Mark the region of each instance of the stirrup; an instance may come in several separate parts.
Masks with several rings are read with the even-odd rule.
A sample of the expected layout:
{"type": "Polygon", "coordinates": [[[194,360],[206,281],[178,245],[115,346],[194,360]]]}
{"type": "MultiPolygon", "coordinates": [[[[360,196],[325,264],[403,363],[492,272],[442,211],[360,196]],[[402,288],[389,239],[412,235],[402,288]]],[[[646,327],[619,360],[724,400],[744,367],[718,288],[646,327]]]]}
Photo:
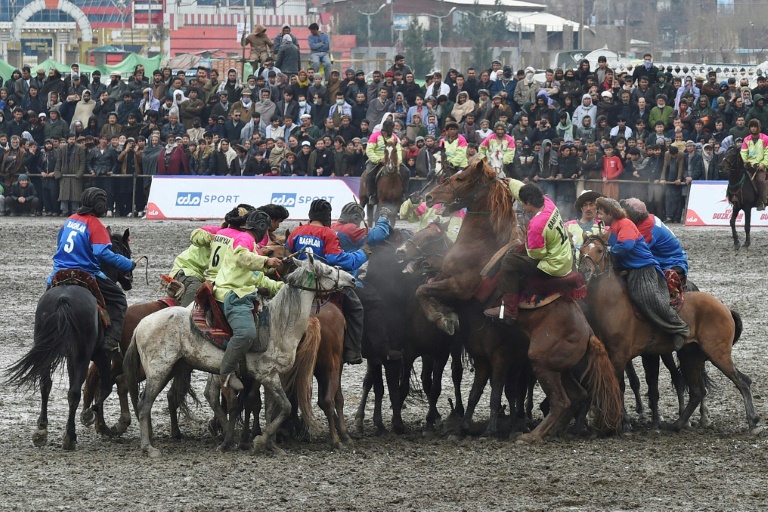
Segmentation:
{"type": "Polygon", "coordinates": [[[765,203],[761,201],[757,204],[756,209],[758,211],[763,211],[767,208],[766,207],[765,203]]]}

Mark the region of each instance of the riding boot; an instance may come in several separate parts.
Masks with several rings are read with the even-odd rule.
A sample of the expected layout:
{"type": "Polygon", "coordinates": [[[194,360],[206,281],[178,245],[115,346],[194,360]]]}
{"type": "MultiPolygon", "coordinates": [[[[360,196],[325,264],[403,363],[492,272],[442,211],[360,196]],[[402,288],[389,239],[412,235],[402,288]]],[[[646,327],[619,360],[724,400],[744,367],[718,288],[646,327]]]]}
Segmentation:
{"type": "Polygon", "coordinates": [[[244,386],[241,380],[237,376],[235,372],[230,372],[230,373],[219,375],[220,384],[222,388],[229,388],[236,392],[239,392],[243,390],[244,386]]]}
{"type": "Polygon", "coordinates": [[[344,293],[344,298],[342,302],[342,309],[346,322],[343,357],[346,364],[361,364],[363,361],[361,353],[363,329],[363,315],[364,313],[362,304],[354,291],[350,290],[344,293]]]}
{"type": "Polygon", "coordinates": [[[767,193],[765,179],[766,175],[765,171],[758,171],[756,176],[757,190],[758,190],[759,202],[756,208],[759,211],[764,211],[766,207],[766,191],[767,193]]]}
{"type": "Polygon", "coordinates": [[[487,309],[484,312],[485,315],[491,318],[502,320],[509,325],[513,324],[517,318],[518,313],[519,295],[518,293],[505,293],[502,297],[502,302],[500,306],[487,309]]]}
{"type": "Polygon", "coordinates": [[[368,191],[369,199],[369,204],[376,205],[378,200],[377,196],[376,177],[377,173],[375,167],[368,170],[365,177],[366,181],[366,187],[368,191]]]}

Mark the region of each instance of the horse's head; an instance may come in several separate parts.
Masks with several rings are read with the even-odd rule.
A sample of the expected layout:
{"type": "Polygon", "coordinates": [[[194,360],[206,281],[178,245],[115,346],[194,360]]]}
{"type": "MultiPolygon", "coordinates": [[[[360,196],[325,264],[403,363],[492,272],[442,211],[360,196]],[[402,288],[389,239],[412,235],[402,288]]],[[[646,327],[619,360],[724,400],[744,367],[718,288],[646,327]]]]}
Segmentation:
{"type": "Polygon", "coordinates": [[[407,265],[403,272],[411,273],[420,268],[420,264],[432,256],[443,256],[448,250],[452,244],[447,237],[445,231],[445,226],[437,222],[433,222],[423,229],[414,234],[412,238],[406,241],[397,248],[396,253],[396,258],[398,262],[403,263],[407,262],[407,265]]]}
{"type": "Polygon", "coordinates": [[[611,267],[609,248],[607,242],[609,234],[605,233],[601,235],[589,235],[585,237],[584,242],[580,249],[579,271],[588,283],[592,277],[598,277],[606,273],[611,267]]]}
{"type": "Polygon", "coordinates": [[[425,197],[428,206],[432,207],[437,203],[442,203],[448,211],[454,211],[464,207],[471,207],[483,190],[488,188],[495,178],[495,172],[482,161],[454,174],[430,191],[425,197]]]}
{"type": "Polygon", "coordinates": [[[347,289],[353,289],[356,285],[356,279],[350,274],[337,267],[333,267],[324,263],[317,258],[309,251],[305,260],[298,260],[291,258],[296,263],[296,269],[285,278],[287,284],[300,288],[316,290],[318,294],[325,294],[347,289]]]}
{"type": "Polygon", "coordinates": [[[719,163],[719,169],[720,173],[728,177],[729,181],[734,178],[737,179],[742,175],[744,168],[744,163],[741,157],[739,145],[733,144],[723,155],[723,157],[719,163]]]}
{"type": "Polygon", "coordinates": [[[394,144],[387,144],[384,150],[384,154],[383,167],[386,173],[391,174],[399,173],[399,158],[398,152],[394,144]]]}
{"type": "Polygon", "coordinates": [[[282,259],[286,257],[290,254],[290,250],[286,246],[285,244],[280,242],[270,241],[267,245],[261,248],[259,252],[264,256],[271,258],[273,257],[282,259]]]}
{"type": "MultiPolygon", "coordinates": [[[[130,238],[129,228],[125,230],[122,236],[112,232],[110,227],[106,227],[111,237],[112,249],[114,253],[119,254],[127,258],[131,259],[130,238]]],[[[126,291],[132,290],[133,272],[124,273],[110,266],[105,266],[103,270],[106,276],[112,281],[117,283],[126,291]]]]}

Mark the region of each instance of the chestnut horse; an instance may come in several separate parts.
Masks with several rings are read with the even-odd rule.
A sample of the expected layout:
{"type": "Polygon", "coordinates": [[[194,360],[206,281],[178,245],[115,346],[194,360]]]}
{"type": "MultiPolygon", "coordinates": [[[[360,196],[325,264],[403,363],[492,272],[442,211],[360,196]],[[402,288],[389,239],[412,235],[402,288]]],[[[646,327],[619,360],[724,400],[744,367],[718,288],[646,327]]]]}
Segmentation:
{"type": "MultiPolygon", "coordinates": [[[[551,411],[533,432],[522,435],[519,439],[526,442],[541,442],[547,435],[563,429],[577,408],[591,395],[593,404],[597,405],[596,426],[603,431],[619,429],[622,416],[622,403],[618,381],[602,342],[592,332],[579,306],[574,301],[561,298],[538,309],[520,311],[515,327],[529,337],[528,355],[540,384],[551,404],[551,411]],[[587,391],[578,381],[586,376],[587,391]]],[[[448,333],[452,333],[459,327],[458,316],[442,304],[446,302],[458,303],[459,307],[467,308],[482,280],[480,271],[501,248],[513,241],[520,243],[512,196],[507,186],[485,162],[481,161],[446,180],[427,195],[427,204],[443,203],[449,210],[467,207],[467,214],[455,244],[446,254],[440,276],[432,282],[419,287],[417,295],[428,318],[448,333]]],[[[508,343],[525,344],[525,336],[512,336],[508,343]]]]}
{"type": "MultiPolygon", "coordinates": [[[[670,353],[674,350],[669,335],[659,331],[643,318],[636,314],[627,292],[626,285],[613,269],[606,238],[596,235],[588,237],[581,249],[580,270],[588,281],[588,311],[600,313],[590,315],[590,323],[605,343],[617,376],[622,374],[627,363],[643,353],[658,354],[670,353]]],[[[679,313],[681,317],[691,328],[691,333],[678,355],[682,371],[690,391],[689,402],[680,417],[670,428],[680,430],[687,422],[706,394],[703,372],[706,360],[710,361],[727,377],[734,383],[741,393],[745,404],[748,425],[751,432],[757,433],[762,429],[758,425],[759,417],[755,410],[750,388],[751,380],[736,368],[732,359],[732,348],[743,330],[740,316],[711,295],[703,292],[688,292],[679,313]]]]}
{"type": "Polygon", "coordinates": [[[752,210],[759,202],[759,196],[756,185],[749,175],[740,153],[740,148],[734,144],[725,153],[719,164],[721,172],[728,174],[728,186],[726,196],[732,207],[730,222],[734,244],[734,250],[738,250],[741,245],[736,229],[736,221],[740,212],[744,211],[744,227],[746,238],[744,245],[747,249],[751,243],[750,235],[752,210]]]}

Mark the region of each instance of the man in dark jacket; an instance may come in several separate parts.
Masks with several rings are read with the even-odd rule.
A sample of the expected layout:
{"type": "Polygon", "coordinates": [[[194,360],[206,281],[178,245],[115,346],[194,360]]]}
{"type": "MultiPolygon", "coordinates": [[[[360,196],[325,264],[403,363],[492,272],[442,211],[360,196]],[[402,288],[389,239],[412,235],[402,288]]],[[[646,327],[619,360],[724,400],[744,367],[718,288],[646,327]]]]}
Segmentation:
{"type": "Polygon", "coordinates": [[[31,217],[36,213],[39,200],[35,187],[29,180],[26,174],[20,174],[18,180],[10,188],[8,195],[8,206],[14,216],[19,216],[25,213],[31,217]]]}
{"type": "Polygon", "coordinates": [[[284,118],[287,117],[291,117],[295,123],[299,123],[299,107],[298,102],[294,101],[293,92],[289,90],[286,90],[283,95],[283,100],[276,102],[276,114],[284,118]]]}
{"type": "Polygon", "coordinates": [[[310,155],[307,175],[316,177],[325,176],[330,176],[334,171],[334,156],[332,151],[325,147],[325,145],[322,139],[318,139],[315,144],[316,149],[310,155]]]}
{"type": "Polygon", "coordinates": [[[226,133],[226,137],[232,142],[239,142],[241,138],[241,133],[245,125],[241,118],[241,111],[234,111],[232,114],[232,118],[226,121],[224,129],[226,133]]]}

